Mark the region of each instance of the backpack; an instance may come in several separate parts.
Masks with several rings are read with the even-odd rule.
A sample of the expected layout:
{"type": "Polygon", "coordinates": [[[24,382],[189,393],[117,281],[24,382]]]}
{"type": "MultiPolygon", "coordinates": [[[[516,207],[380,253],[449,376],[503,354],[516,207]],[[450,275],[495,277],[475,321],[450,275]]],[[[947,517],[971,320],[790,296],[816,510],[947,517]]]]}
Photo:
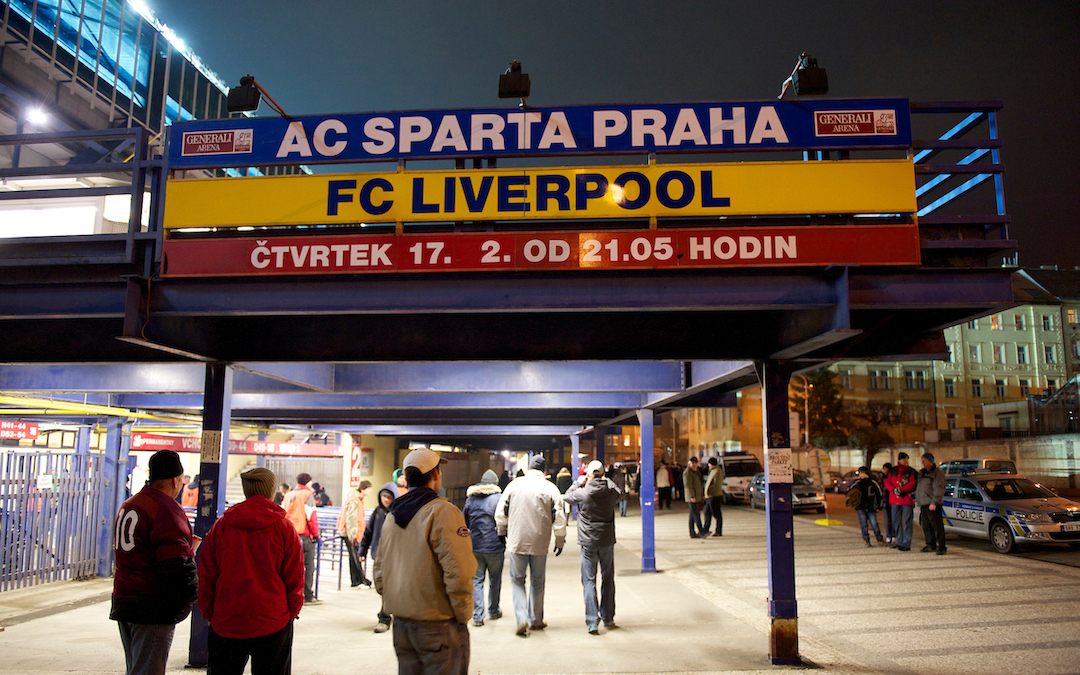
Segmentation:
{"type": "Polygon", "coordinates": [[[857,509],[861,506],[863,498],[862,491],[855,487],[851,487],[846,494],[846,497],[845,501],[847,506],[853,509],[857,509]]]}

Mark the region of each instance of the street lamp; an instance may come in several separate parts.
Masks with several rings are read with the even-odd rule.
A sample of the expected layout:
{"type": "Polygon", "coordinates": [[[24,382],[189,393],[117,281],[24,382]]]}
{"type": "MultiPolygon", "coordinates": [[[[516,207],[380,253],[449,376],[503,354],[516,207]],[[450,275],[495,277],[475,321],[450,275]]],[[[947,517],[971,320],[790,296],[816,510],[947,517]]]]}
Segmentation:
{"type": "Polygon", "coordinates": [[[803,380],[804,390],[804,422],[805,444],[810,445],[809,424],[809,391],[811,387],[806,377],[801,374],[795,374],[792,376],[801,378],[803,380]]]}

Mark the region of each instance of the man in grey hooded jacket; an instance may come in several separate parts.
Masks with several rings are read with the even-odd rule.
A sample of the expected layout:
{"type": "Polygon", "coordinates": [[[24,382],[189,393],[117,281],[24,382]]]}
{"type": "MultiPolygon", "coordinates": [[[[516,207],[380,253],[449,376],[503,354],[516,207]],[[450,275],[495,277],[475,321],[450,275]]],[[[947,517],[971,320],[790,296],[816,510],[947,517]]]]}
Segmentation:
{"type": "Polygon", "coordinates": [[[604,476],[604,464],[593,459],[579,483],[571,484],[564,496],[565,503],[578,506],[578,542],[581,547],[581,565],[587,625],[590,634],[598,635],[600,619],[608,629],[616,627],[614,620],[615,604],[614,556],[615,532],[614,516],[615,508],[621,497],[621,492],[614,482],[604,476]],[[599,565],[602,579],[600,602],[597,602],[596,578],[599,565]]]}

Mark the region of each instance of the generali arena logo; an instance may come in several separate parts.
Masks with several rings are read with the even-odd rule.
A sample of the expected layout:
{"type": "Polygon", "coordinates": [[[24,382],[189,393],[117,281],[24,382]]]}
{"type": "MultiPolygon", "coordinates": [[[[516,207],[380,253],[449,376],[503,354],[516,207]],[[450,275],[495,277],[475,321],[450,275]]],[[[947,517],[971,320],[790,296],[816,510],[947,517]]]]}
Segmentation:
{"type": "Polygon", "coordinates": [[[819,137],[897,135],[896,110],[846,110],[844,111],[818,111],[814,112],[815,124],[815,135],[819,137]]]}
{"type": "Polygon", "coordinates": [[[182,156],[218,155],[222,154],[251,153],[253,140],[253,129],[230,130],[199,132],[183,132],[182,147],[182,156]]]}

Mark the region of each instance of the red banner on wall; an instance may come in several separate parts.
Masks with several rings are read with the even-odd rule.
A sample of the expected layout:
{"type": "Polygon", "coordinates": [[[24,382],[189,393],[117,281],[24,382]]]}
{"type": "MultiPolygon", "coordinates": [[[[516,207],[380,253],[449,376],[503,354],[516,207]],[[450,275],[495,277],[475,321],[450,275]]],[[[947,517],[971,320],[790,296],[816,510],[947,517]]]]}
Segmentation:
{"type": "MultiPolygon", "coordinates": [[[[251,441],[229,440],[228,453],[246,455],[299,456],[316,457],[344,457],[349,448],[345,446],[318,444],[280,443],[261,441],[251,441]]],[[[136,432],[132,434],[131,450],[157,451],[165,449],[179,452],[200,453],[201,438],[194,437],[145,434],[136,432]]]]}
{"type": "Polygon", "coordinates": [[[709,229],[670,229],[639,231],[413,234],[192,239],[166,240],[164,277],[320,275],[392,272],[524,271],[556,270],[823,266],[834,265],[918,265],[920,260],[918,225],[816,226],[709,229]]]}
{"type": "Polygon", "coordinates": [[[36,439],[38,436],[38,424],[34,423],[15,421],[0,421],[0,438],[7,439],[36,439]]]}

